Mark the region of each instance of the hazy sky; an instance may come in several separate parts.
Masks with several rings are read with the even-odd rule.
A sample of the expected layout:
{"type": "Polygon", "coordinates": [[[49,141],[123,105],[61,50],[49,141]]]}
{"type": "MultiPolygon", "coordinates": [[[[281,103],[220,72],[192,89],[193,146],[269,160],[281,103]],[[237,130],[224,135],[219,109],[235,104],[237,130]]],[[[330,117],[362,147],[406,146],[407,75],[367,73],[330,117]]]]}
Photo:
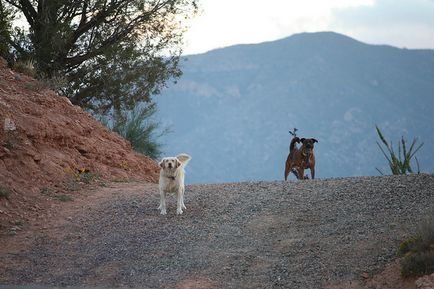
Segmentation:
{"type": "Polygon", "coordinates": [[[212,49],[243,43],[256,43],[284,38],[293,34],[302,32],[333,31],[344,34],[364,42],[374,44],[387,44],[399,47],[416,48],[434,48],[434,0],[199,0],[202,12],[190,22],[190,30],[185,34],[186,45],[184,49],[184,54],[192,54],[205,52],[212,49]]]}

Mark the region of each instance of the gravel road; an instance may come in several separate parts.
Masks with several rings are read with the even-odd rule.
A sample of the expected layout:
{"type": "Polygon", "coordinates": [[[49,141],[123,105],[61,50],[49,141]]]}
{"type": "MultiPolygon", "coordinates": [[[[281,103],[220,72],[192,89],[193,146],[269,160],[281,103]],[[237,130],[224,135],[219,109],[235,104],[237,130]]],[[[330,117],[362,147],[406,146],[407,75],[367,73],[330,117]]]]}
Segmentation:
{"type": "Polygon", "coordinates": [[[17,251],[0,254],[2,261],[9,265],[0,270],[0,285],[28,285],[154,288],[322,288],[328,283],[359,279],[363,273],[374,273],[395,258],[398,244],[413,234],[421,220],[434,212],[434,175],[420,175],[369,177],[281,182],[253,182],[207,185],[189,185],[186,190],[186,210],[183,215],[177,217],[174,196],[169,199],[167,216],[161,216],[156,209],[158,205],[158,190],[156,185],[148,186],[145,193],[124,194],[120,193],[101,199],[86,210],[79,209],[57,227],[54,234],[36,233],[29,247],[17,251]]]}

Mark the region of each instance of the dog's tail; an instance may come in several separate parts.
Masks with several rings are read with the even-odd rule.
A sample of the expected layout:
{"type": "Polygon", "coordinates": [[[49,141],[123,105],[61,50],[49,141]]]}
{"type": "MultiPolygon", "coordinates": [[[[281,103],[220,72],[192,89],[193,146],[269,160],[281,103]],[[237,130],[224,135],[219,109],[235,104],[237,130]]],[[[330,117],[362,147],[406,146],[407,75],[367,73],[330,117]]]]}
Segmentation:
{"type": "Polygon", "coordinates": [[[297,137],[294,137],[291,141],[289,149],[291,154],[294,149],[297,142],[298,144],[300,141],[301,140],[297,137]]]}
{"type": "Polygon", "coordinates": [[[191,159],[191,156],[187,155],[189,154],[182,153],[176,156],[176,158],[184,165],[182,166],[186,166],[191,159]]]}

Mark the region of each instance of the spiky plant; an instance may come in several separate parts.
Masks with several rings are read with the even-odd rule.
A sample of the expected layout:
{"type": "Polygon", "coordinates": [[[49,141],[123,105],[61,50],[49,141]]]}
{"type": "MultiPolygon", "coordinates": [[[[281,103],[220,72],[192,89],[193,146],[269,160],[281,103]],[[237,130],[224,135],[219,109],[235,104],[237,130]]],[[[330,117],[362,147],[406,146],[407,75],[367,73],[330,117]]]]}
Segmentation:
{"type": "MultiPolygon", "coordinates": [[[[409,148],[408,149],[407,142],[402,135],[401,140],[398,144],[398,155],[393,148],[392,143],[390,143],[386,140],[378,126],[376,126],[376,130],[379,137],[385,148],[385,150],[378,141],[376,142],[378,146],[388,162],[390,168],[393,175],[401,175],[409,173],[413,173],[413,169],[411,167],[411,161],[414,156],[418,169],[418,173],[420,172],[419,167],[419,163],[415,155],[418,150],[424,145],[422,143],[416,146],[417,138],[414,138],[409,148]]],[[[383,175],[383,174],[377,167],[376,169],[383,175]]]]}
{"type": "Polygon", "coordinates": [[[137,106],[130,112],[122,112],[120,115],[116,113],[112,130],[116,132],[124,138],[129,140],[134,150],[150,157],[153,159],[158,159],[162,153],[161,149],[162,145],[155,139],[169,132],[168,129],[164,129],[161,133],[155,135],[159,127],[159,123],[151,120],[151,118],[156,112],[157,108],[155,102],[144,106],[137,106]]]}

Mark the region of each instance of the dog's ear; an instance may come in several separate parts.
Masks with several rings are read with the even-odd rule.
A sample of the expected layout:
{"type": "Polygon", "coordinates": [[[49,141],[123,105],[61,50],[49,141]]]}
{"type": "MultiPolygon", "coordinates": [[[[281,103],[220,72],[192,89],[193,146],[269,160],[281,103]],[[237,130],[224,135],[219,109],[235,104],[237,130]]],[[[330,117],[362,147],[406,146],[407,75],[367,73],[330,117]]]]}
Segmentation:
{"type": "Polygon", "coordinates": [[[300,143],[300,139],[298,137],[294,137],[294,141],[297,143],[300,143]]]}
{"type": "Polygon", "coordinates": [[[301,143],[304,143],[305,139],[306,138],[302,138],[300,139],[301,143]]]}
{"type": "Polygon", "coordinates": [[[158,163],[161,168],[164,168],[165,167],[164,162],[164,160],[162,160],[158,163]]]}
{"type": "Polygon", "coordinates": [[[180,165],[181,166],[182,163],[176,158],[175,157],[176,161],[176,167],[177,169],[180,165]]]}
{"type": "Polygon", "coordinates": [[[312,138],[312,139],[314,143],[319,141],[315,140],[317,139],[312,138]]]}

